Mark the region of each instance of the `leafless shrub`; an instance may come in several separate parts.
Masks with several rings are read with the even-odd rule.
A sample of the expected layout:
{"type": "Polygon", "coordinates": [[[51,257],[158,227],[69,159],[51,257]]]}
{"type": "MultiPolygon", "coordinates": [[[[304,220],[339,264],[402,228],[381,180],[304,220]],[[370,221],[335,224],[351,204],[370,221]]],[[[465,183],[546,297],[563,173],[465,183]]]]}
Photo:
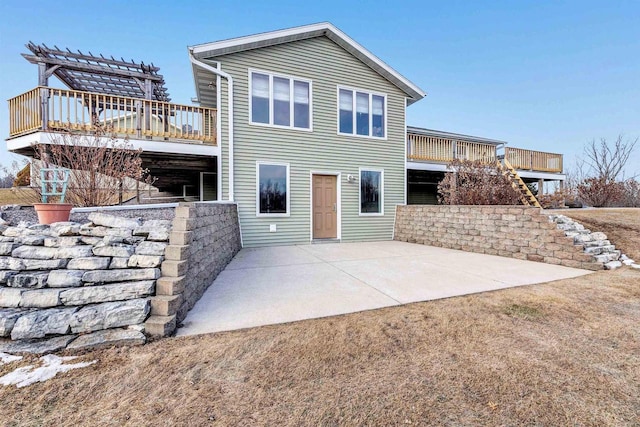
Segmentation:
{"type": "Polygon", "coordinates": [[[538,201],[543,208],[548,209],[555,209],[565,207],[566,200],[570,197],[565,190],[558,190],[554,192],[546,194],[538,195],[537,196],[538,201]]]}
{"type": "Polygon", "coordinates": [[[481,161],[474,161],[456,159],[448,165],[454,172],[446,174],[444,179],[438,184],[438,200],[440,204],[459,205],[520,205],[520,194],[512,187],[510,179],[503,174],[498,164],[487,164],[481,161]]]}
{"type": "Polygon", "coordinates": [[[117,203],[121,194],[135,191],[136,182],[146,179],[147,171],[142,167],[141,150],[134,150],[126,139],[121,141],[105,127],[96,126],[87,134],[79,134],[71,132],[65,132],[57,134],[53,137],[51,144],[36,146],[36,157],[47,167],[55,166],[64,167],[70,169],[69,182],[65,201],[78,206],[102,206],[117,203]]]}
{"type": "Polygon", "coordinates": [[[588,178],[578,185],[577,189],[578,197],[587,204],[594,207],[607,207],[619,205],[624,193],[622,183],[613,181],[600,177],[594,177],[592,178],[588,178]]]}
{"type": "MultiPolygon", "coordinates": [[[[602,138],[598,141],[593,140],[584,147],[583,155],[577,159],[575,167],[567,171],[567,178],[565,185],[568,197],[572,197],[588,205],[596,207],[619,206],[633,206],[633,186],[627,189],[624,181],[625,169],[629,159],[639,139],[624,139],[623,135],[619,135],[611,144],[606,138],[602,138]],[[627,190],[632,193],[627,195],[627,190]]],[[[631,186],[635,180],[634,176],[630,178],[631,186]]]]}
{"type": "Polygon", "coordinates": [[[640,207],[640,181],[633,179],[627,179],[621,183],[622,189],[622,205],[628,207],[640,207]]]}

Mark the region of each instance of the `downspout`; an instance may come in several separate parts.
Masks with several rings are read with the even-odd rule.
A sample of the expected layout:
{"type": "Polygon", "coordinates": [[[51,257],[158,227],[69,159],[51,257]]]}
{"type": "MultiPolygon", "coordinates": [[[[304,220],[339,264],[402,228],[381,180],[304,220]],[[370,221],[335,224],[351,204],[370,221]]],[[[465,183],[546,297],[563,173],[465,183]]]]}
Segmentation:
{"type": "Polygon", "coordinates": [[[193,55],[193,49],[189,47],[189,56],[190,60],[193,64],[209,71],[227,80],[228,82],[228,128],[229,148],[228,161],[229,175],[228,179],[229,185],[229,201],[234,201],[234,129],[233,125],[234,117],[233,82],[232,76],[225,72],[210,65],[196,59],[193,55]]]}

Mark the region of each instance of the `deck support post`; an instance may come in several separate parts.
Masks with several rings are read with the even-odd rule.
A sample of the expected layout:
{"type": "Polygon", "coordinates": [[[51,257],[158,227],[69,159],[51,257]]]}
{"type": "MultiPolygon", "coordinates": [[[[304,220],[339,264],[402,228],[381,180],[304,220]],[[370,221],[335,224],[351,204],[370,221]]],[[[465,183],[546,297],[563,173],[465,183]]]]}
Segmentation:
{"type": "Polygon", "coordinates": [[[544,179],[539,179],[538,182],[538,197],[542,196],[544,193],[544,179]]]}
{"type": "Polygon", "coordinates": [[[140,138],[142,133],[141,124],[142,126],[142,121],[141,114],[143,113],[142,106],[141,102],[138,100],[135,101],[136,121],[136,134],[138,138],[140,138]]]}
{"type": "Polygon", "coordinates": [[[45,130],[48,128],[48,123],[49,119],[48,114],[48,105],[49,91],[47,87],[49,74],[47,68],[47,64],[40,62],[38,65],[38,85],[41,87],[40,92],[40,104],[42,125],[42,129],[45,130]]]}
{"type": "Polygon", "coordinates": [[[145,99],[148,100],[145,104],[145,108],[144,109],[145,113],[144,115],[145,117],[144,130],[148,133],[146,138],[151,139],[151,123],[152,105],[150,101],[153,99],[152,83],[150,79],[145,79],[145,99]]]}

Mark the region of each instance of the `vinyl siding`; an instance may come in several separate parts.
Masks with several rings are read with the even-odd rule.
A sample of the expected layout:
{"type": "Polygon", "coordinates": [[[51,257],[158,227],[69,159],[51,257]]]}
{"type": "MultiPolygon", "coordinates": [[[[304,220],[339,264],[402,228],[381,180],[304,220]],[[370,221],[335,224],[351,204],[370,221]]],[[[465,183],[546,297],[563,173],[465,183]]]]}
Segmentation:
{"type": "MultiPolygon", "coordinates": [[[[341,241],[387,240],[392,238],[395,206],[404,202],[405,112],[406,99],[402,91],[324,36],[305,40],[218,57],[222,70],[234,77],[235,185],[235,199],[238,203],[244,246],[256,246],[307,243],[311,240],[311,171],[341,172],[339,186],[341,193],[341,241]],[[250,124],[248,70],[254,69],[312,80],[312,132],[289,129],[280,129],[250,124]],[[337,85],[341,85],[387,94],[387,134],[385,139],[337,135],[337,85]],[[269,218],[256,216],[256,160],[290,164],[290,217],[269,218]],[[367,217],[359,215],[359,168],[384,169],[384,216],[367,217]],[[269,224],[277,224],[277,233],[269,232],[269,224]],[[349,174],[357,178],[354,183],[346,181],[349,174]]],[[[228,198],[228,179],[227,90],[226,81],[221,81],[222,166],[223,198],[228,198]]]]}

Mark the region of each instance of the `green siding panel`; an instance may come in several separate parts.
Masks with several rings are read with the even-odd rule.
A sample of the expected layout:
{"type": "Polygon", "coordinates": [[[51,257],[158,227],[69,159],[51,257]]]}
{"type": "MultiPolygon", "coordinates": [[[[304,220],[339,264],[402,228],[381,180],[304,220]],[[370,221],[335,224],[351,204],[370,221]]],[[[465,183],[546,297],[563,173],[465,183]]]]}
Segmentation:
{"type": "MultiPolygon", "coordinates": [[[[341,172],[341,241],[387,240],[392,238],[395,206],[404,203],[405,145],[405,95],[402,91],[326,37],[310,39],[218,57],[222,70],[234,77],[234,119],[235,199],[238,203],[244,246],[250,246],[307,243],[311,240],[310,171],[341,172]],[[254,69],[312,80],[312,132],[249,124],[248,69],[254,69]],[[342,85],[387,94],[387,139],[380,139],[337,135],[337,85],[342,85]],[[290,217],[269,218],[256,216],[256,160],[290,163],[290,217]],[[348,183],[347,175],[358,177],[358,167],[384,168],[384,216],[369,217],[359,216],[359,179],[348,183]],[[277,224],[277,233],[269,232],[269,224],[277,224]]],[[[221,80],[222,174],[223,199],[228,199],[228,188],[227,82],[221,80]]]]}

